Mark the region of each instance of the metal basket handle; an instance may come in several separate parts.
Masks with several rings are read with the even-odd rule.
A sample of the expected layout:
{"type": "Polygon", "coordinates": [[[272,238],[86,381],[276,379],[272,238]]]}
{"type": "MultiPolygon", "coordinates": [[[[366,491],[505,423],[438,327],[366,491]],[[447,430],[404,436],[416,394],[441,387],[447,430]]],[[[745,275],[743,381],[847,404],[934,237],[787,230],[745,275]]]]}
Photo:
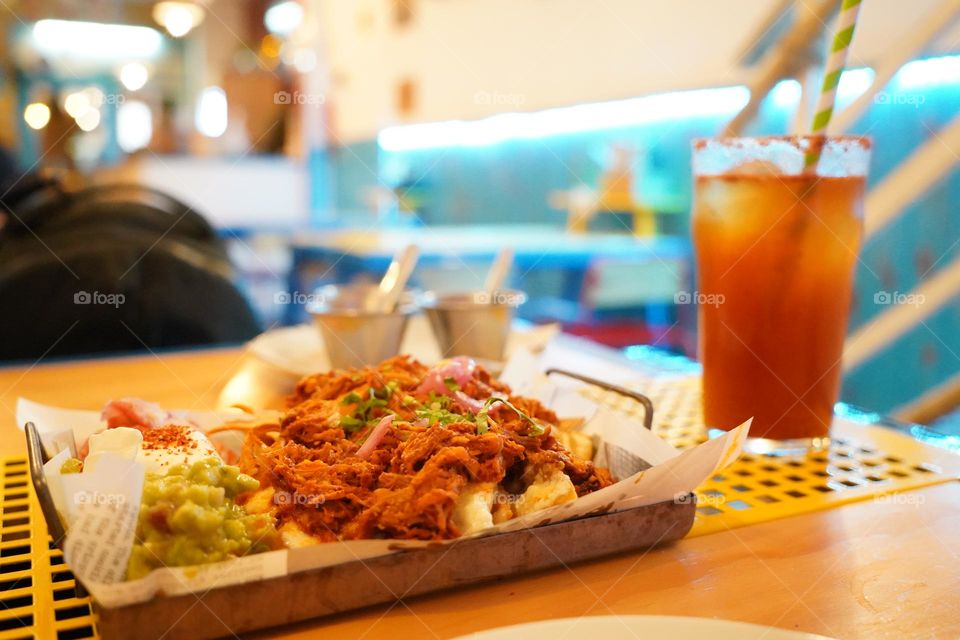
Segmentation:
{"type": "MultiPolygon", "coordinates": [[[[54,504],[50,490],[44,474],[43,465],[50,460],[43,446],[38,430],[32,422],[26,422],[25,427],[28,463],[32,482],[49,534],[55,546],[63,551],[66,534],[66,530],[54,504]]],[[[75,589],[77,597],[83,598],[88,594],[79,580],[75,580],[75,589]]]]}
{"type": "Polygon", "coordinates": [[[653,416],[654,411],[653,404],[649,397],[639,392],[631,390],[621,386],[615,385],[587,376],[581,374],[558,368],[550,368],[545,371],[546,375],[556,374],[571,378],[615,393],[629,398],[634,400],[643,406],[644,410],[643,426],[648,430],[652,430],[653,416]]]}

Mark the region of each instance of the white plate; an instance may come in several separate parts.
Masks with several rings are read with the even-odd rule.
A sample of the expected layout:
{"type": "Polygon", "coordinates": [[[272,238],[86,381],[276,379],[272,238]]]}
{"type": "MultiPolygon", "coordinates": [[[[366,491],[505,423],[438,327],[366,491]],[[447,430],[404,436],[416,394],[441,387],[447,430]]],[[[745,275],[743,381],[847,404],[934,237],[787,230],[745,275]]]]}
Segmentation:
{"type": "Polygon", "coordinates": [[[526,640],[530,638],[585,638],[609,640],[698,640],[706,638],[712,640],[831,640],[825,636],[733,621],[694,617],[625,615],[627,616],[590,616],[542,621],[492,629],[459,637],[463,640],[526,640]]]}

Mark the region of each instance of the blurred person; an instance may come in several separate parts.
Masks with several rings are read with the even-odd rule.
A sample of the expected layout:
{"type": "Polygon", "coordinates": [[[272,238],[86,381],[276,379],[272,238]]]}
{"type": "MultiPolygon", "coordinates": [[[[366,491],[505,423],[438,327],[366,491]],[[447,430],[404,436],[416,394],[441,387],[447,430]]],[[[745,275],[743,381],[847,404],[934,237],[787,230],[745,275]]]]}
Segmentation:
{"type": "Polygon", "coordinates": [[[246,299],[234,284],[232,268],[222,242],[210,224],[198,213],[162,192],[134,185],[114,185],[67,191],[58,180],[36,173],[20,175],[11,160],[0,155],[0,195],[0,298],[5,312],[0,323],[0,359],[5,360],[241,342],[259,333],[259,326],[246,299]]]}

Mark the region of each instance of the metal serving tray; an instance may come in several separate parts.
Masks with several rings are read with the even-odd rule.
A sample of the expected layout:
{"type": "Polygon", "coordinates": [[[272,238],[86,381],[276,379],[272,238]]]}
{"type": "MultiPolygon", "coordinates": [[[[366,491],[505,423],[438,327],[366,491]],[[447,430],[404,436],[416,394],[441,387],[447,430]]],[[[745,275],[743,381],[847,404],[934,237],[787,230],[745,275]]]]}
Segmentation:
{"type": "MultiPolygon", "coordinates": [[[[94,602],[98,630],[102,638],[197,640],[239,634],[440,591],[568,565],[615,554],[640,551],[684,538],[694,523],[696,496],[688,494],[688,498],[620,511],[604,513],[481,538],[475,538],[316,569],[297,570],[297,553],[291,553],[287,576],[215,588],[198,595],[159,596],[146,602],[111,609],[94,602]]],[[[41,471],[47,457],[32,423],[25,428],[33,483],[54,543],[61,546],[65,534],[41,471]]],[[[548,374],[565,375],[634,399],[644,407],[644,427],[652,427],[653,403],[642,394],[563,370],[551,369],[548,374]]]]}

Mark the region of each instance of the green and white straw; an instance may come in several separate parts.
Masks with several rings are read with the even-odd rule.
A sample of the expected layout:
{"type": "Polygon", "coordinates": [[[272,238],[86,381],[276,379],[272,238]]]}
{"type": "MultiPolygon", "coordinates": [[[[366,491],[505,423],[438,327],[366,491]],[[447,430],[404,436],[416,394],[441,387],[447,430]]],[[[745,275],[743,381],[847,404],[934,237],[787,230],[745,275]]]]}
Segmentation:
{"type": "MultiPolygon", "coordinates": [[[[861,3],[861,0],[843,0],[838,18],[836,30],[831,44],[828,58],[825,66],[823,82],[816,106],[812,129],[812,135],[824,135],[833,113],[837,90],[846,62],[852,40],[861,3]]],[[[815,145],[807,153],[805,159],[805,168],[810,169],[818,163],[821,150],[820,145],[815,145]]]]}

